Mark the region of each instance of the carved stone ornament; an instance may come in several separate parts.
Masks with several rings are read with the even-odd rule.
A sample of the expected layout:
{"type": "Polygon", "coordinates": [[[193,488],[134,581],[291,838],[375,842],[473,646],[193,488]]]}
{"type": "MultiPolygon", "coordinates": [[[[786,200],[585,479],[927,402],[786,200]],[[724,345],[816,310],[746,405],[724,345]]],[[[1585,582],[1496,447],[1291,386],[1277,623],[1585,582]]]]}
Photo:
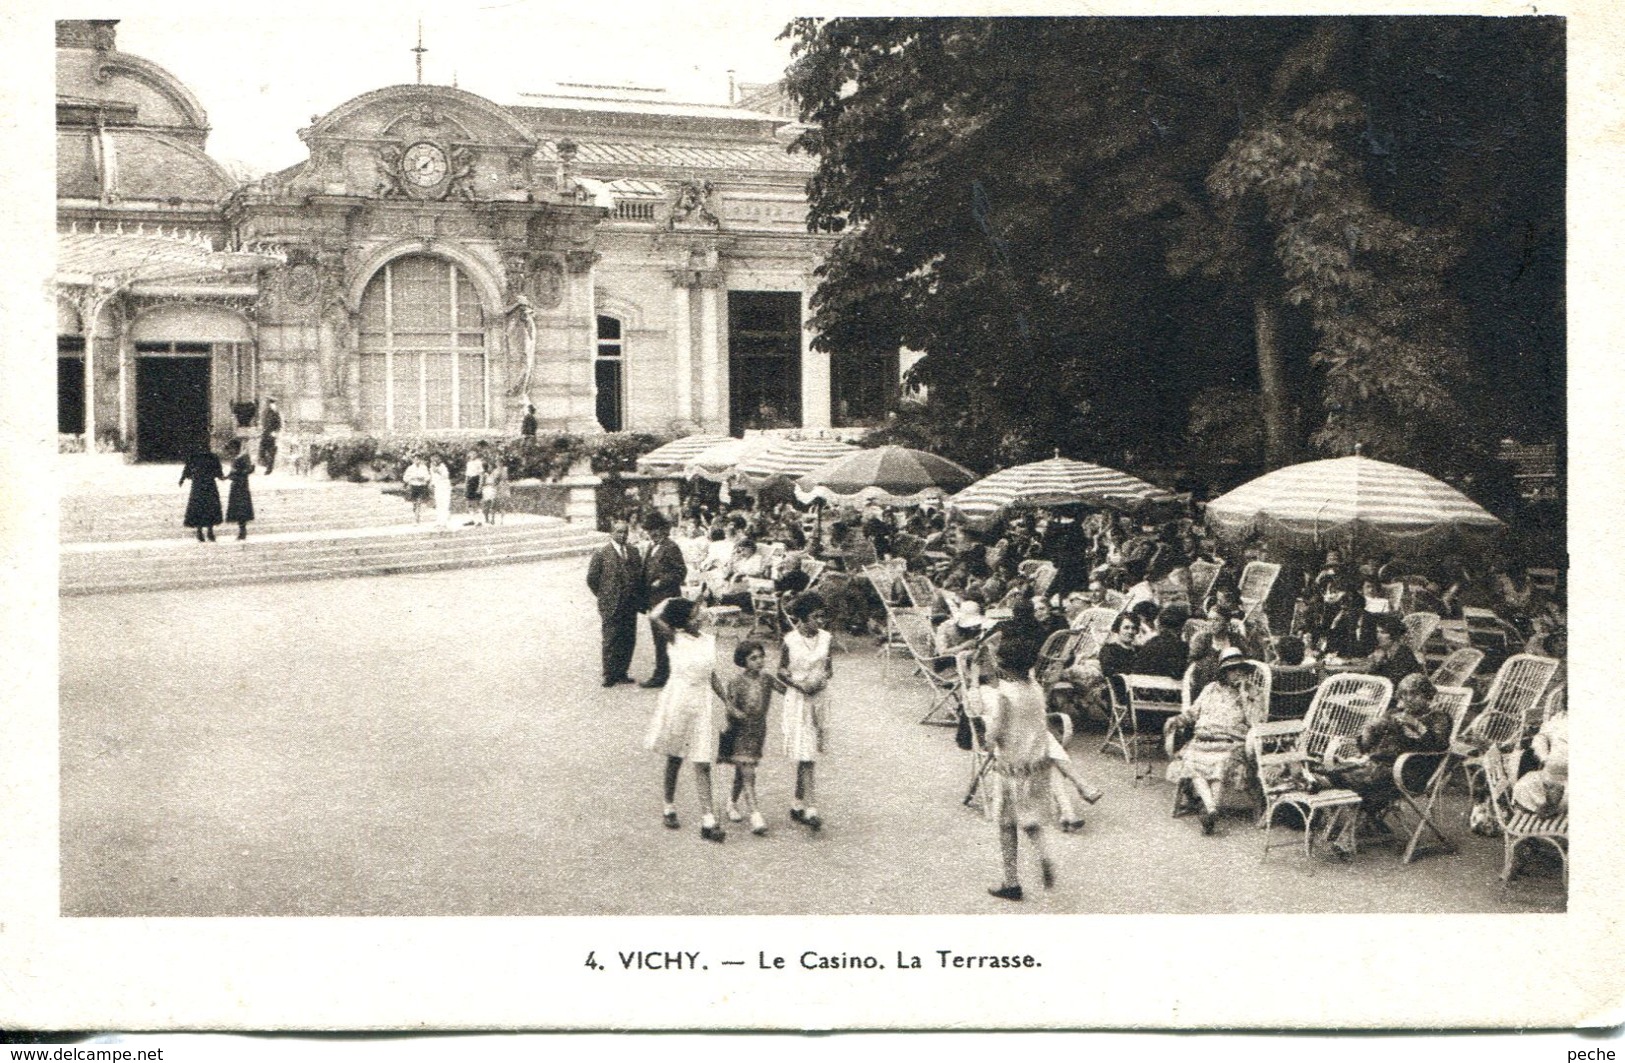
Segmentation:
{"type": "Polygon", "coordinates": [[[583,274],[589,272],[600,256],[597,252],[589,250],[577,250],[573,249],[565,252],[566,269],[572,274],[583,274]]]}
{"type": "Polygon", "coordinates": [[[558,307],[562,301],[563,287],[563,270],[557,259],[550,257],[543,257],[535,263],[531,285],[536,305],[544,309],[553,309],[558,307]]]}
{"type": "Polygon", "coordinates": [[[452,150],[450,158],[450,176],[443,194],[443,198],[470,201],[475,200],[475,156],[473,151],[465,147],[457,147],[452,150]]]}
{"type": "Polygon", "coordinates": [[[290,307],[307,307],[314,303],[318,293],[319,280],[316,268],[307,262],[291,266],[285,271],[282,288],[284,296],[290,307]]]}
{"type": "Polygon", "coordinates": [[[378,148],[375,163],[376,182],[371,194],[384,199],[399,199],[408,197],[401,178],[401,150],[397,145],[389,144],[378,148]]]}
{"type": "Polygon", "coordinates": [[[703,225],[715,228],[720,228],[720,220],[711,208],[715,187],[709,180],[691,179],[678,184],[676,198],[668,222],[668,228],[674,228],[680,225],[703,225]]]}

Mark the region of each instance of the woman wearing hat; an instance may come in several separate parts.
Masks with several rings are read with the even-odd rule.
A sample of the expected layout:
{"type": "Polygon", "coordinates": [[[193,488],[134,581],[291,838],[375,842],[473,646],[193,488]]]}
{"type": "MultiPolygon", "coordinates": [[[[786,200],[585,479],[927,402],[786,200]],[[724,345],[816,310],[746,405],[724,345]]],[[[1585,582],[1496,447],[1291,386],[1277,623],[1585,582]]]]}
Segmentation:
{"type": "MultiPolygon", "coordinates": [[[[970,651],[976,647],[988,625],[982,609],[982,603],[973,597],[968,597],[961,600],[951,616],[938,626],[936,633],[936,652],[939,658],[950,658],[958,653],[970,651]]],[[[936,666],[939,671],[947,671],[954,667],[950,660],[939,660],[936,666]]]]}
{"type": "Polygon", "coordinates": [[[1225,787],[1231,786],[1245,787],[1247,775],[1244,744],[1248,728],[1263,715],[1252,694],[1243,684],[1253,663],[1234,648],[1226,650],[1220,658],[1218,679],[1206,687],[1189,709],[1170,720],[1167,729],[1171,746],[1181,732],[1191,736],[1178,757],[1169,766],[1167,777],[1185,793],[1188,785],[1202,806],[1201,822],[1203,834],[1213,834],[1225,787]]]}

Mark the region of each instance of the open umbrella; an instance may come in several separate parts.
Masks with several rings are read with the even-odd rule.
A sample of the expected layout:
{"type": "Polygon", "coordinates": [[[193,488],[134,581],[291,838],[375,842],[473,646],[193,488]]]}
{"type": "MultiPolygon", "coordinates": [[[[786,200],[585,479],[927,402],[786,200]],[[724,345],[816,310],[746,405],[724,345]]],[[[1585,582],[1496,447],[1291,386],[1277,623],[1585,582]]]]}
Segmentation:
{"type": "Polygon", "coordinates": [[[1208,526],[1223,539],[1235,542],[1257,535],[1288,549],[1306,549],[1337,541],[1358,548],[1380,547],[1414,554],[1459,540],[1486,544],[1505,528],[1503,523],[1451,486],[1414,469],[1357,455],[1294,465],[1265,474],[1208,503],[1206,511],[1208,526]]]}
{"type": "Polygon", "coordinates": [[[747,488],[757,489],[776,478],[795,479],[839,457],[855,452],[858,448],[835,438],[779,438],[769,447],[741,461],[734,469],[735,478],[747,488]]]}
{"type": "Polygon", "coordinates": [[[699,478],[718,483],[726,481],[738,463],[772,445],[774,437],[751,436],[743,438],[727,438],[706,448],[688,461],[683,470],[684,477],[699,478]]]}
{"type": "Polygon", "coordinates": [[[699,433],[683,437],[667,443],[638,458],[637,465],[640,471],[657,475],[679,475],[690,462],[708,448],[727,441],[730,437],[724,435],[699,433]]]}
{"type": "Polygon", "coordinates": [[[1150,501],[1171,497],[1170,493],[1127,473],[1094,464],[1057,457],[1004,469],[973,484],[949,500],[950,507],[966,516],[974,518],[988,517],[1000,510],[1012,506],[1101,505],[1128,508],[1150,501]]]}
{"type": "Polygon", "coordinates": [[[950,495],[975,481],[975,474],[954,462],[931,453],[898,446],[883,446],[840,456],[797,480],[797,493],[804,501],[816,496],[832,503],[846,501],[876,501],[891,505],[913,505],[950,495]]]}

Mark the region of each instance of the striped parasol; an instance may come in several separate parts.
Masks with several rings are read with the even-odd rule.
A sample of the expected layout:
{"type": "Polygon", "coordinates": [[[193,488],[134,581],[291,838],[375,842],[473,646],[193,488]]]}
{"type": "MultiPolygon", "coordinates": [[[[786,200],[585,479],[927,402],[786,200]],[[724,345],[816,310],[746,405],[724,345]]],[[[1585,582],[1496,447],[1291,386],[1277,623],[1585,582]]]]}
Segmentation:
{"type": "Polygon", "coordinates": [[[699,452],[684,466],[683,475],[689,478],[699,478],[719,483],[727,480],[739,462],[765,449],[775,442],[774,437],[758,436],[741,438],[725,438],[699,452]]]}
{"type": "Polygon", "coordinates": [[[1129,474],[1102,466],[1058,457],[1001,470],[975,483],[950,499],[949,506],[967,517],[986,517],[1010,506],[1048,506],[1076,504],[1130,507],[1146,502],[1173,497],[1168,492],[1129,474]]]}
{"type": "Polygon", "coordinates": [[[1268,473],[1208,503],[1206,520],[1213,532],[1232,542],[1256,535],[1290,548],[1318,547],[1329,541],[1394,549],[1432,547],[1457,538],[1489,540],[1504,528],[1503,523],[1451,486],[1417,470],[1357,455],[1294,465],[1268,473]]]}
{"type": "Polygon", "coordinates": [[[679,475],[691,461],[711,446],[727,441],[730,437],[719,434],[706,434],[702,433],[686,436],[669,442],[638,458],[637,463],[639,471],[657,475],[679,475]]]}
{"type": "Polygon", "coordinates": [[[797,496],[804,501],[817,497],[833,503],[855,500],[893,505],[913,505],[942,498],[964,488],[976,479],[975,474],[954,462],[931,453],[898,446],[883,446],[843,455],[803,476],[796,482],[797,496]]]}
{"type": "Polygon", "coordinates": [[[795,479],[837,458],[855,452],[858,448],[841,440],[828,438],[782,438],[774,441],[772,445],[740,462],[734,469],[736,479],[749,489],[757,489],[777,478],[795,479]]]}

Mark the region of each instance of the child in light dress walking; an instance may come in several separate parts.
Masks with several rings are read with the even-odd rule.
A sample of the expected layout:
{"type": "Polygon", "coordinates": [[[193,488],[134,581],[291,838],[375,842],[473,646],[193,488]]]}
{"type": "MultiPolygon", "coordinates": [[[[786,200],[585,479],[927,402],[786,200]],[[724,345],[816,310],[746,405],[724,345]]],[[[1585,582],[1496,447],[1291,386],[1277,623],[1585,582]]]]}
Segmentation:
{"type": "Polygon", "coordinates": [[[782,726],[785,754],[796,763],[795,797],[790,812],[791,819],[817,831],[824,825],[817,807],[814,779],[815,762],[827,749],[829,718],[828,684],[833,675],[830,633],[824,629],[825,601],[817,593],[804,593],[792,601],[787,611],[794,628],[785,635],[777,676],[786,688],[782,726]]]}
{"type": "Polygon", "coordinates": [[[773,690],[784,688],[775,677],[765,671],[766,651],[761,642],[746,639],[740,642],[734,650],[733,661],[742,671],[727,682],[725,699],[729,724],[720,741],[720,761],[734,764],[735,770],[731,799],[728,805],[728,819],[738,822],[748,815],[752,833],[759,836],[767,833],[767,824],[758,802],[756,790],[756,769],[762,757],[765,743],[767,714],[773,690]]]}
{"type": "Polygon", "coordinates": [[[715,671],[716,637],[699,629],[700,615],[693,602],[680,597],[664,600],[649,617],[655,636],[669,642],[670,679],[662,689],[644,741],[645,748],[665,755],[663,823],[670,829],[680,828],[675,802],[678,777],[685,758],[692,764],[702,817],[700,833],[705,841],[724,842],[725,832],[716,819],[710,767],[717,757],[719,736],[727,719],[717,703],[728,695],[715,671]]]}
{"type": "Polygon", "coordinates": [[[1044,692],[1031,675],[1040,649],[1033,640],[1014,638],[1000,641],[997,651],[1001,678],[997,685],[984,691],[984,712],[987,723],[987,746],[992,759],[988,774],[989,794],[998,828],[1004,880],[987,891],[1002,900],[1021,901],[1024,895],[1018,872],[1018,846],[1023,833],[1038,862],[1042,883],[1047,890],[1055,884],[1055,870],[1045,847],[1043,820],[1050,802],[1051,761],[1044,692]]]}

